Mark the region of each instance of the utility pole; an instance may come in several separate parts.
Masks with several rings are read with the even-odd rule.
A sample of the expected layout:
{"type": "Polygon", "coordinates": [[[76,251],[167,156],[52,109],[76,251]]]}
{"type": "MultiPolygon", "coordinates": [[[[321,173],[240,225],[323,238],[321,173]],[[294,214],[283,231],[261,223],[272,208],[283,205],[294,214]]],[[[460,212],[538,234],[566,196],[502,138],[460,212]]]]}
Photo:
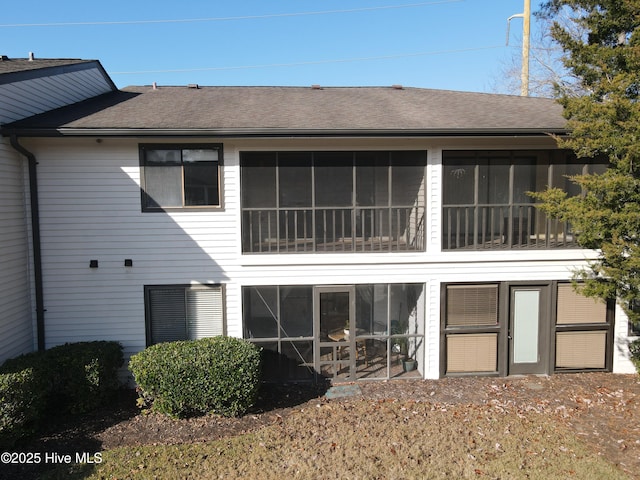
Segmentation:
{"type": "Polygon", "coordinates": [[[530,7],[530,0],[524,0],[523,27],[522,59],[521,88],[521,96],[528,96],[529,92],[529,63],[530,41],[530,18],[531,14],[530,7]]]}
{"type": "Polygon", "coordinates": [[[515,14],[508,18],[507,37],[507,46],[509,41],[509,33],[510,21],[514,18],[523,18],[522,58],[521,81],[521,96],[528,96],[529,92],[529,63],[530,41],[530,19],[531,15],[530,4],[530,0],[524,0],[524,12],[521,14],[515,14]]]}

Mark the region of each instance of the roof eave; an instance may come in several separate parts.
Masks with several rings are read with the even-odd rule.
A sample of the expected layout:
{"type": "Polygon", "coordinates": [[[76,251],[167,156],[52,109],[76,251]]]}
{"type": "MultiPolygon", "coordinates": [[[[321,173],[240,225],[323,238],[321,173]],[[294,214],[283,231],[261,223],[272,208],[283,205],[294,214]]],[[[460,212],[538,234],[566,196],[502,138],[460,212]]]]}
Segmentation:
{"type": "Polygon", "coordinates": [[[112,92],[118,90],[115,84],[104,68],[99,60],[79,60],[81,61],[66,64],[62,63],[59,65],[50,65],[31,69],[5,73],[0,76],[0,84],[7,84],[64,74],[96,68],[100,73],[109,86],[112,92]]]}
{"type": "Polygon", "coordinates": [[[258,128],[213,128],[209,129],[151,128],[17,128],[5,127],[0,130],[0,134],[4,136],[15,135],[21,137],[84,137],[89,136],[112,137],[156,137],[160,136],[181,137],[231,137],[270,138],[293,137],[455,137],[463,136],[470,137],[538,136],[564,135],[569,132],[565,129],[556,127],[544,128],[499,128],[475,129],[461,128],[439,129],[300,129],[276,128],[272,129],[258,128]]]}

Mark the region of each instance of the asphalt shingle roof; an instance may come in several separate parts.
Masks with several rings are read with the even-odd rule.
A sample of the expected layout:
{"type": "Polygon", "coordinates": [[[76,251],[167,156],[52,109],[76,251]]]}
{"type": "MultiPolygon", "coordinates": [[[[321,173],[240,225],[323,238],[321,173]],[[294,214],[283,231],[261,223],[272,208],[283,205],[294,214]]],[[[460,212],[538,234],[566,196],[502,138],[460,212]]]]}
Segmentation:
{"type": "Polygon", "coordinates": [[[374,87],[198,87],[130,87],[73,105],[29,118],[4,127],[27,135],[44,130],[74,134],[89,133],[96,130],[109,131],[113,134],[149,132],[198,132],[214,134],[281,134],[299,132],[331,133],[347,132],[432,134],[443,133],[543,133],[564,131],[565,125],[561,106],[552,99],[414,88],[374,87]]]}
{"type": "Polygon", "coordinates": [[[0,61],[0,75],[4,74],[21,72],[46,68],[64,66],[92,62],[92,60],[72,59],[36,59],[30,60],[26,58],[11,58],[3,57],[0,61]]]}

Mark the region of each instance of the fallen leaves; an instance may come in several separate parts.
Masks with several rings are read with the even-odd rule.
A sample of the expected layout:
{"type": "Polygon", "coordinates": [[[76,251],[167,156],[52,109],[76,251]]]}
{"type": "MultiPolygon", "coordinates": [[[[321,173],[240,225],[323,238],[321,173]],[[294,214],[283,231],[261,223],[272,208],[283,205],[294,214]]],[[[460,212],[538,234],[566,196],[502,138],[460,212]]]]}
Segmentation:
{"type": "MultiPolygon", "coordinates": [[[[289,386],[291,397],[273,395],[272,403],[259,405],[256,410],[241,418],[225,419],[213,416],[184,420],[172,420],[157,414],[143,415],[135,414],[91,435],[106,448],[122,445],[193,443],[235,437],[244,432],[255,432],[264,427],[277,429],[282,441],[290,442],[296,452],[291,464],[305,456],[312,462],[322,463],[325,455],[345,461],[349,452],[354,452],[374,465],[384,465],[394,458],[417,466],[419,459],[425,466],[436,462],[438,453],[422,447],[431,443],[437,445],[450,437],[462,439],[458,462],[471,465],[468,475],[487,476],[485,465],[509,454],[512,443],[517,441],[522,454],[513,468],[525,472],[551,455],[571,455],[571,446],[562,444],[568,451],[564,452],[559,448],[543,450],[554,426],[565,428],[608,460],[632,472],[640,472],[640,384],[637,376],[591,373],[502,379],[490,378],[448,378],[436,380],[374,382],[360,383],[363,402],[357,402],[351,399],[327,400],[320,395],[305,395],[302,387],[289,386]],[[290,424],[292,417],[309,415],[314,419],[303,427],[290,424]],[[547,430],[537,430],[536,418],[540,418],[552,426],[547,430]],[[440,425],[442,418],[452,419],[451,428],[440,425]],[[534,435],[527,441],[522,439],[522,430],[534,435]],[[415,425],[427,425],[431,428],[419,429],[415,425]],[[376,422],[386,427],[379,430],[376,422]],[[380,446],[377,450],[368,445],[380,446]]],[[[248,455],[253,450],[277,451],[277,444],[260,440],[245,448],[248,455]]],[[[211,454],[217,458],[222,457],[222,449],[211,454]]],[[[136,468],[147,463],[139,461],[130,465],[136,468]]],[[[568,467],[563,476],[575,476],[568,467]]],[[[387,478],[402,478],[397,472],[387,478]]],[[[79,438],[86,443],[85,433],[79,438]]]]}

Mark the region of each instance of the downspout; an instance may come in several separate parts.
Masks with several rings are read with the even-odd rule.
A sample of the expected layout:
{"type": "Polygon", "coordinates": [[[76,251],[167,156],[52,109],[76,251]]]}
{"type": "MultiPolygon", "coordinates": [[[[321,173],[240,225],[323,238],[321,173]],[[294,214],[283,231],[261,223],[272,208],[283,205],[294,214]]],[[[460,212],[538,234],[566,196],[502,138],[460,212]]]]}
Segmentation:
{"type": "Polygon", "coordinates": [[[20,144],[16,135],[13,133],[10,137],[10,142],[13,148],[27,158],[28,164],[31,218],[33,259],[36,309],[36,326],[37,346],[39,351],[45,350],[45,333],[43,287],[42,262],[41,251],[40,225],[38,191],[37,172],[37,161],[35,155],[20,144]]]}

